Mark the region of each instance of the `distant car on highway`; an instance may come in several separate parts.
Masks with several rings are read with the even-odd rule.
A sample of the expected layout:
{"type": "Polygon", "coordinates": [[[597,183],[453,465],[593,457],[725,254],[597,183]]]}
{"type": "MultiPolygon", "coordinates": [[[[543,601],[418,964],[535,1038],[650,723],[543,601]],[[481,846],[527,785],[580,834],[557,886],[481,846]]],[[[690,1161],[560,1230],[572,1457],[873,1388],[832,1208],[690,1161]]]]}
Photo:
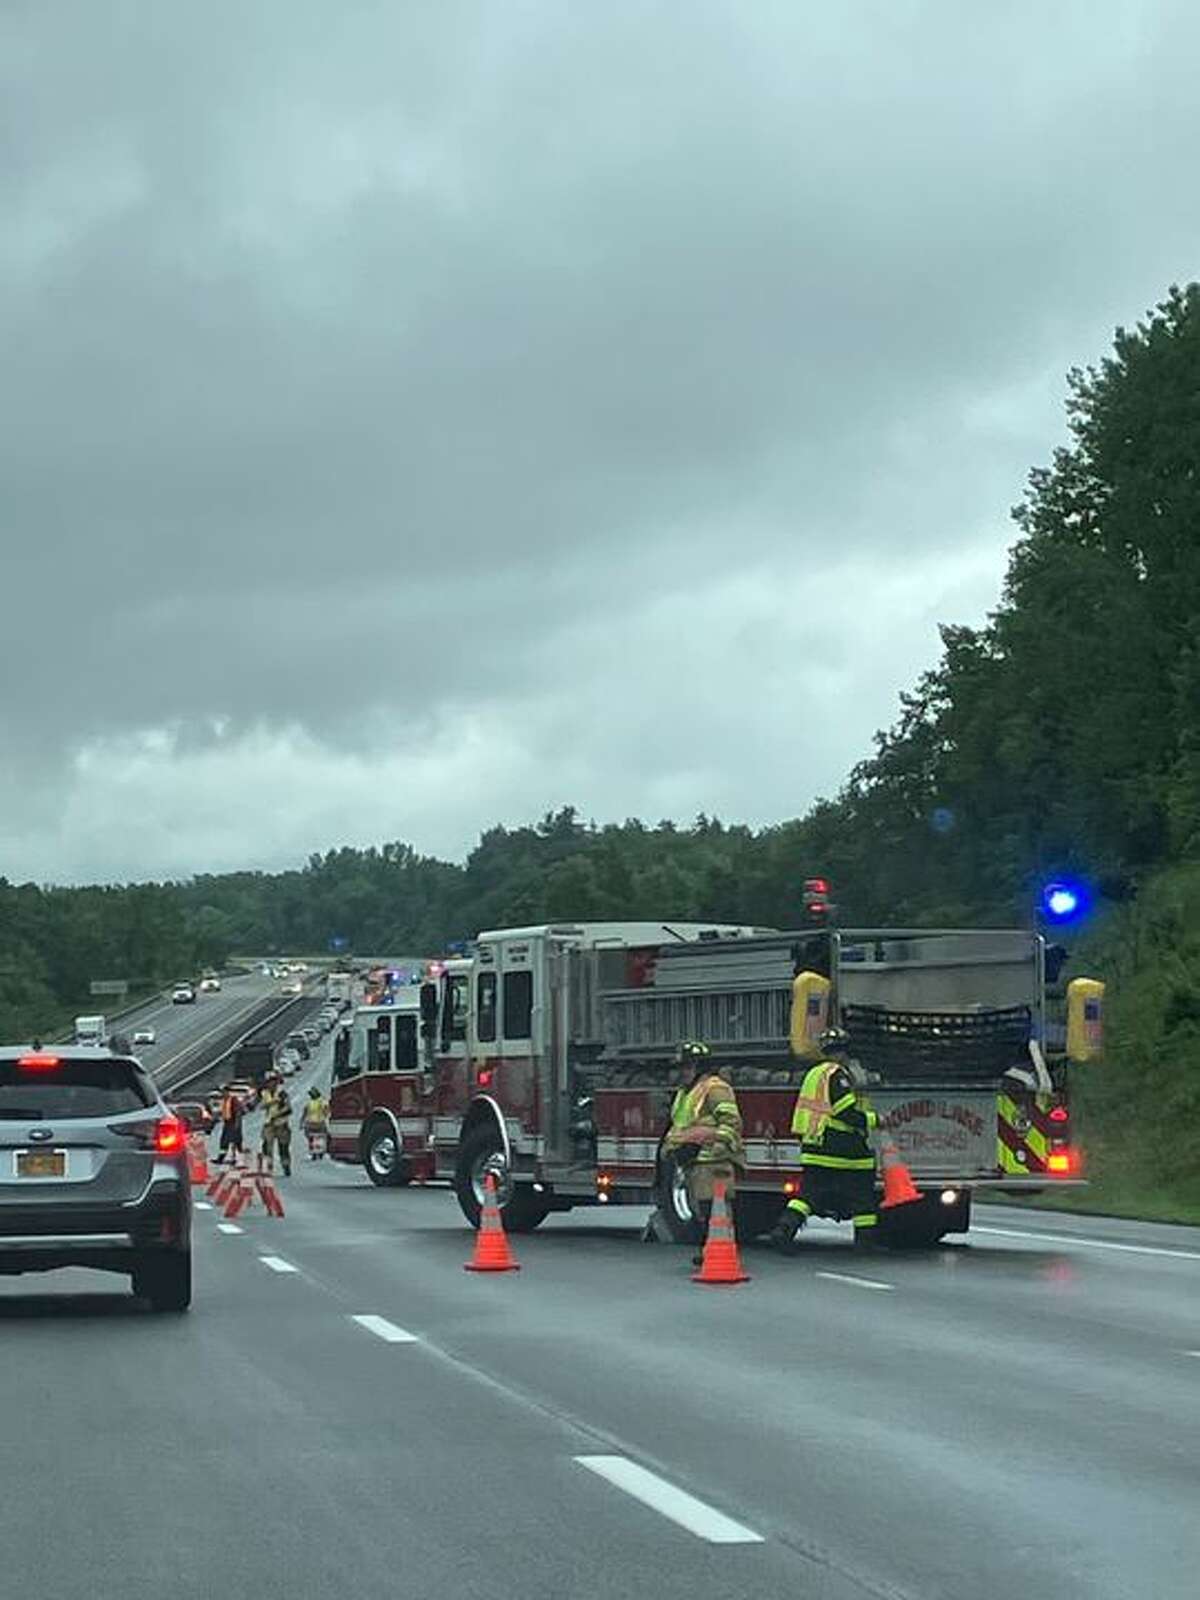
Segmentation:
{"type": "Polygon", "coordinates": [[[196,991],[191,983],[181,983],[174,986],[172,993],[172,1004],[185,1004],[194,1003],[196,999],[196,991]]]}
{"type": "Polygon", "coordinates": [[[277,1067],[281,1074],[286,1077],[293,1076],[300,1069],[301,1061],[297,1052],[288,1048],[284,1048],[279,1051],[277,1058],[277,1067]]]}
{"type": "Polygon", "coordinates": [[[292,1049],[300,1056],[301,1060],[308,1060],[311,1054],[311,1049],[308,1039],[302,1031],[295,1031],[287,1036],[283,1042],[284,1046],[292,1049]]]}
{"type": "Polygon", "coordinates": [[[206,1103],[210,1112],[215,1118],[219,1116],[221,1107],[224,1097],[223,1092],[219,1089],[208,1092],[206,1099],[206,1103]]]}
{"type": "Polygon", "coordinates": [[[168,1102],[168,1109],[188,1125],[189,1130],[206,1134],[212,1130],[215,1119],[208,1105],[202,1100],[181,1100],[168,1102]]]}
{"type": "Polygon", "coordinates": [[[281,993],[289,995],[299,995],[303,993],[303,985],[299,979],[284,982],[281,989],[281,993]]]}
{"type": "Polygon", "coordinates": [[[73,1265],[130,1275],[134,1294],[148,1299],[156,1311],[184,1312],[190,1304],[192,1202],[185,1125],[165,1106],[152,1079],[135,1059],[92,1047],[63,1046],[48,1048],[0,1047],[0,1274],[48,1271],[73,1265]]]}
{"type": "Polygon", "coordinates": [[[319,1044],[321,1035],[320,1031],[317,1027],[310,1025],[304,1025],[299,1031],[308,1042],[311,1050],[316,1048],[319,1044]]]}
{"type": "Polygon", "coordinates": [[[132,1036],[133,1046],[146,1045],[154,1045],[156,1041],[156,1030],[152,1027],[146,1026],[135,1030],[132,1036]]]}
{"type": "Polygon", "coordinates": [[[203,977],[200,982],[199,987],[201,992],[209,993],[220,992],[222,986],[219,976],[214,974],[210,974],[203,977]]]}

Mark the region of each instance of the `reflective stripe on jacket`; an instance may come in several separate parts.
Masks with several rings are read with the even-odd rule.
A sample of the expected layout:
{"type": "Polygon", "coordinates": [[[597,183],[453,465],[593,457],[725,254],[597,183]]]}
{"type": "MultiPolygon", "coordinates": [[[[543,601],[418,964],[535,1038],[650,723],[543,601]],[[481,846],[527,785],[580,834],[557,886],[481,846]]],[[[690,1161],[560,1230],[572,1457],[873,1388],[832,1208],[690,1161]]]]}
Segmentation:
{"type": "Polygon", "coordinates": [[[290,1122],[292,1107],[288,1098],[283,1093],[277,1093],[272,1097],[264,1118],[264,1130],[276,1134],[282,1131],[290,1132],[290,1122]]]}
{"type": "Polygon", "coordinates": [[[803,1080],[793,1116],[792,1131],[801,1137],[801,1165],[851,1171],[875,1170],[875,1156],[868,1137],[878,1124],[877,1112],[859,1103],[858,1095],[852,1090],[831,1103],[828,1098],[830,1081],[837,1069],[837,1063],[822,1062],[808,1072],[803,1080]]]}
{"type": "Polygon", "coordinates": [[[700,1147],[696,1160],[700,1162],[745,1165],[741,1116],[733,1088],[718,1074],[709,1074],[690,1087],[677,1092],[671,1110],[672,1131],[682,1132],[698,1124],[710,1125],[715,1131],[700,1147]]]}

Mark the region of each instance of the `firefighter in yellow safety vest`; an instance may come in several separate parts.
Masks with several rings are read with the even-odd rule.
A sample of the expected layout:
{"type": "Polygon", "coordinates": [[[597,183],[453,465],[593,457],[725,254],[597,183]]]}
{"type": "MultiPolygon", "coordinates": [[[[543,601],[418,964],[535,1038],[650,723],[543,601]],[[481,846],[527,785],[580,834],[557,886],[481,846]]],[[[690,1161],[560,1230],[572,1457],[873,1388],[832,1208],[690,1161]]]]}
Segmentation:
{"type": "Polygon", "coordinates": [[[841,1029],[827,1029],[820,1039],[824,1058],[806,1072],[794,1109],[791,1131],[801,1140],[799,1193],[789,1201],[770,1237],[774,1246],[789,1252],[812,1214],[852,1221],[861,1240],[877,1225],[875,1167],[876,1159],[870,1140],[879,1119],[857,1086],[848,1061],[849,1039],[841,1029]]]}
{"type": "Polygon", "coordinates": [[[671,1126],[663,1141],[664,1150],[673,1154],[685,1173],[687,1192],[693,1214],[707,1229],[716,1181],[723,1179],[731,1208],[738,1173],[745,1165],[741,1115],[734,1090],[725,1076],[712,1068],[709,1046],[691,1040],[680,1046],[676,1060],[688,1079],[676,1092],[671,1112],[671,1126]]]}

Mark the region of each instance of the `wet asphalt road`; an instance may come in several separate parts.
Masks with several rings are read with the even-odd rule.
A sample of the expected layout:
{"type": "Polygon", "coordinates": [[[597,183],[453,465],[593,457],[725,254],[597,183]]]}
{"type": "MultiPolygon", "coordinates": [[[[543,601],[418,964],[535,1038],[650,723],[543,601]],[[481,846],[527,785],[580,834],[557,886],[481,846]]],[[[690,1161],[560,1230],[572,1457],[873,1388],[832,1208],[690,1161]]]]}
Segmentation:
{"type": "Polygon", "coordinates": [[[1200,1568],[1200,1231],[982,1208],[969,1240],[921,1257],[862,1256],[835,1228],[817,1228],[800,1260],[746,1251],[751,1283],[723,1290],[693,1286],[686,1252],[637,1243],[643,1212],[574,1212],[515,1242],[521,1272],[483,1277],[462,1272],[471,1241],[446,1190],[375,1190],[358,1170],[299,1161],[278,1223],[254,1211],[229,1233],[211,1210],[196,1216],[196,1306],[187,1318],[155,1317],[128,1295],[123,1280],[79,1272],[0,1281],[0,1405],[7,1459],[0,1522],[8,1595],[78,1596],[223,1595],[302,1600],[329,1594],[607,1596],[986,1597],[1194,1600],[1200,1568]]]}

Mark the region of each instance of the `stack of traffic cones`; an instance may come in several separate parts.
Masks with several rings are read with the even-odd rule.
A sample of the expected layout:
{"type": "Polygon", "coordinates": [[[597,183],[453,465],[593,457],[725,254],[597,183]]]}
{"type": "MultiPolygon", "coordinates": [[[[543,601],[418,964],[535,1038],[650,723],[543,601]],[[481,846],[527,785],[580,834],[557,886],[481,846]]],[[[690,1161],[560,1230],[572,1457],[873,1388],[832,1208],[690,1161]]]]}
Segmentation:
{"type": "Polygon", "coordinates": [[[256,1178],[257,1190],[268,1216],[281,1218],[285,1215],[282,1199],[274,1179],[273,1164],[271,1157],[259,1155],[259,1168],[256,1178]]]}
{"type": "Polygon", "coordinates": [[[474,1272],[503,1272],[519,1270],[519,1265],[513,1257],[501,1220],[496,1197],[495,1176],[489,1172],[485,1180],[485,1197],[472,1260],[464,1265],[466,1270],[474,1272]]]}
{"type": "Polygon", "coordinates": [[[901,1160],[894,1142],[887,1140],[880,1145],[880,1161],[883,1171],[884,1196],[880,1209],[885,1210],[919,1201],[923,1198],[913,1182],[908,1166],[901,1160]]]}
{"type": "Polygon", "coordinates": [[[709,1226],[699,1271],[692,1275],[692,1281],[704,1284],[734,1284],[749,1281],[749,1275],[743,1271],[726,1197],[726,1185],[723,1179],[714,1182],[713,1200],[709,1226]]]}
{"type": "Polygon", "coordinates": [[[224,1208],[236,1188],[239,1158],[236,1154],[232,1154],[228,1165],[221,1168],[213,1177],[207,1189],[208,1198],[220,1208],[224,1208]]]}
{"type": "Polygon", "coordinates": [[[252,1206],[255,1198],[254,1176],[251,1172],[248,1162],[243,1157],[236,1171],[236,1184],[226,1201],[224,1213],[226,1219],[233,1220],[252,1206]]]}

